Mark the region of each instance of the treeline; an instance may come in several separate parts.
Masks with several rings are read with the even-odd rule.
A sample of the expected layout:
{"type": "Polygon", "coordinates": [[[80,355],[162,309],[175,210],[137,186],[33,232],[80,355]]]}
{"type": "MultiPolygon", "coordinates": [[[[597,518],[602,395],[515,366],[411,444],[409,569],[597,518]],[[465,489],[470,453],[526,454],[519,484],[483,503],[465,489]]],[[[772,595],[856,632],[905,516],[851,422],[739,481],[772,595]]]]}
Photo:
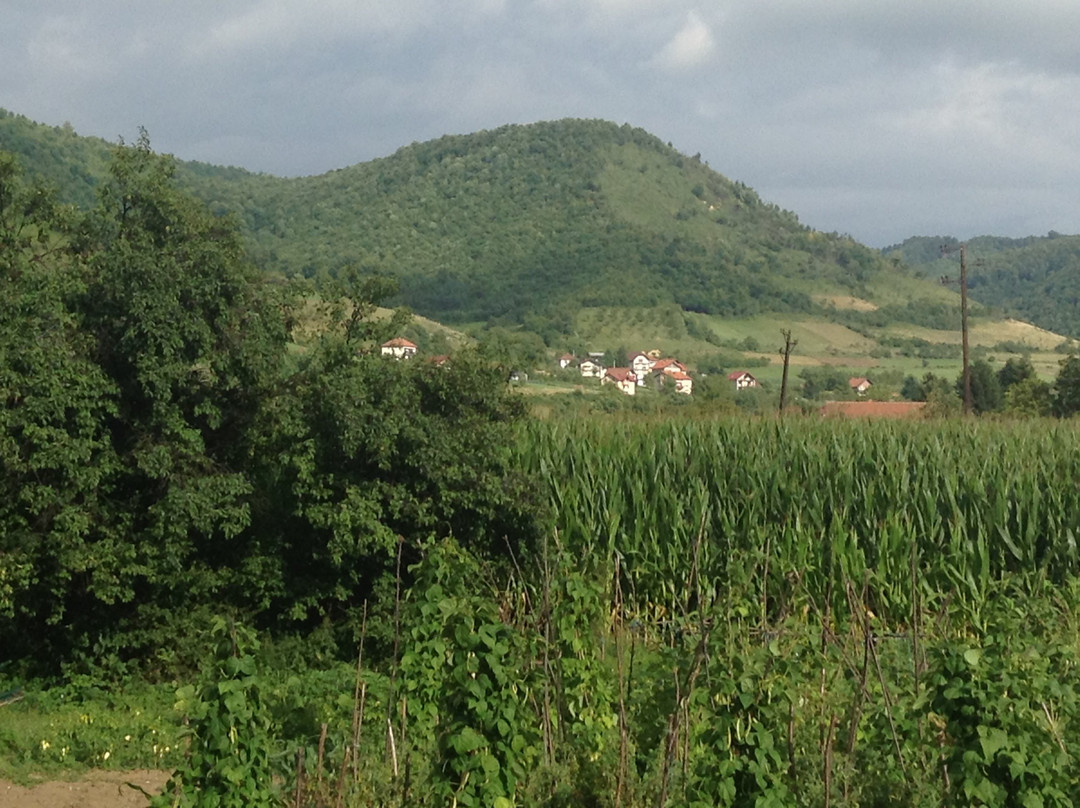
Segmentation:
{"type": "Polygon", "coordinates": [[[86,213],[58,204],[49,189],[24,180],[11,155],[0,155],[0,401],[0,641],[6,660],[49,668],[81,662],[123,671],[131,664],[163,672],[185,664],[186,644],[210,614],[230,613],[275,632],[303,631],[328,619],[351,645],[365,599],[376,615],[399,570],[407,571],[428,539],[452,536],[466,548],[502,551],[529,536],[528,495],[507,465],[508,431],[522,412],[491,365],[463,352],[444,365],[392,361],[378,355],[377,344],[401,324],[401,317],[379,325],[367,317],[382,283],[349,284],[354,299],[334,315],[329,330],[300,348],[290,340],[298,304],[293,286],[267,281],[248,260],[236,220],[216,216],[176,187],[173,161],[153,154],[144,134],[133,146],[118,147],[94,208],[86,213]]]}
{"type": "MultiPolygon", "coordinates": [[[[1074,337],[1080,335],[1080,236],[1063,235],[1052,231],[1046,236],[1017,239],[983,236],[967,241],[971,297],[978,302],[1003,310],[1018,318],[1052,331],[1074,337]]],[[[960,243],[952,237],[918,237],[888,248],[883,252],[903,259],[913,266],[922,267],[932,277],[941,274],[955,275],[955,256],[945,260],[941,256],[941,246],[956,249],[960,243]]]]}
{"type": "MultiPolygon", "coordinates": [[[[972,407],[976,414],[1005,412],[1013,416],[1070,418],[1080,412],[1080,357],[1070,354],[1060,360],[1058,373],[1052,383],[1039,379],[1030,360],[1025,356],[1009,358],[1000,368],[995,369],[987,359],[978,359],[972,362],[969,371],[972,407]]],[[[929,372],[920,380],[911,375],[905,378],[901,393],[908,400],[927,401],[939,415],[959,410],[965,394],[965,386],[962,372],[953,382],[929,372]]]]}

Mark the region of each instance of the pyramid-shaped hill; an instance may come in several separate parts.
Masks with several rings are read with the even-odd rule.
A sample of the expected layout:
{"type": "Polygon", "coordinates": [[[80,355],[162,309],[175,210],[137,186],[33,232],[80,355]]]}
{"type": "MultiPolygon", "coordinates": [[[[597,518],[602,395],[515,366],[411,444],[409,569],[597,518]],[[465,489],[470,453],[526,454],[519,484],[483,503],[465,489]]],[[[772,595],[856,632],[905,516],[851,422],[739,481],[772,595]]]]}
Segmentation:
{"type": "MultiPolygon", "coordinates": [[[[178,163],[178,181],[217,212],[238,214],[255,261],[269,272],[310,276],[351,266],[399,279],[401,301],[420,313],[452,324],[504,318],[519,323],[536,314],[548,321],[572,320],[574,310],[605,306],[676,306],[686,311],[728,316],[818,311],[838,300],[884,297],[891,304],[921,297],[941,300],[931,284],[891,283],[905,271],[849,237],[817,232],[800,224],[796,216],[762,200],[749,186],[725,178],[696,157],[685,156],[642,129],[598,120],[560,120],[445,137],[404,147],[389,156],[311,177],[283,178],[191,162],[178,163]]],[[[52,181],[69,201],[88,206],[108,164],[110,145],[101,139],[80,137],[69,127],[47,127],[0,109],[0,149],[14,152],[27,169],[52,181]]]]}

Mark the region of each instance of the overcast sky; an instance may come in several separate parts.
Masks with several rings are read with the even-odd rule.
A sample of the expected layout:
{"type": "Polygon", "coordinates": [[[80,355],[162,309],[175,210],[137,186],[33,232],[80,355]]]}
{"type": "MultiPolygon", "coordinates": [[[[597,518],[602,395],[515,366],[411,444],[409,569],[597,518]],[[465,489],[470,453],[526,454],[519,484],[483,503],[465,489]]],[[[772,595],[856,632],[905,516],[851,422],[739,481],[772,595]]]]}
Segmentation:
{"type": "Polygon", "coordinates": [[[386,155],[411,142],[501,126],[567,117],[601,118],[642,127],[689,155],[699,152],[715,171],[753,186],[765,199],[796,212],[804,223],[881,247],[914,235],[1022,235],[1080,231],[1080,3],[1071,0],[483,0],[4,0],[0,13],[0,106],[50,125],[70,122],[80,134],[132,140],[145,125],[156,151],[285,176],[320,173],[386,155]]]}

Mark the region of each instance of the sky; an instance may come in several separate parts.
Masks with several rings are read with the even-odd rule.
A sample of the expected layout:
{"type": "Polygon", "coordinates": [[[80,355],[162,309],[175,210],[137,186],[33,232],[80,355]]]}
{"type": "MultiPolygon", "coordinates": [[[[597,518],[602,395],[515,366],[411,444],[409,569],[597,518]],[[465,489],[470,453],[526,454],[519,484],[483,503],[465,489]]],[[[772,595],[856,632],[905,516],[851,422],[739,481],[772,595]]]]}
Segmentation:
{"type": "Polygon", "coordinates": [[[0,107],[49,125],[71,124],[79,134],[132,141],[145,126],[155,150],[179,157],[286,176],[317,174],[388,155],[410,143],[519,123],[566,118],[598,118],[642,127],[689,156],[698,153],[719,174],[744,182],[812,227],[883,247],[913,235],[1012,236],[1080,232],[1080,4],[1073,0],[524,0],[5,0],[0,15],[0,107]]]}

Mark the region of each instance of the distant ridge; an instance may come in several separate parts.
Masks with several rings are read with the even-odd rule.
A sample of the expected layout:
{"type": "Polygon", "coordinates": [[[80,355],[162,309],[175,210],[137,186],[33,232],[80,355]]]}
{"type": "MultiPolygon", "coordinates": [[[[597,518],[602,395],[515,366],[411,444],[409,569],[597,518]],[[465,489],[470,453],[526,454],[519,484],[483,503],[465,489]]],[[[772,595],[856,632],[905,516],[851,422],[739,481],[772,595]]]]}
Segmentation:
{"type": "MultiPolygon", "coordinates": [[[[1080,236],[1060,234],[1052,231],[1045,236],[1015,239],[991,236],[976,237],[967,242],[971,298],[986,305],[1002,309],[1016,317],[1048,330],[1080,338],[1080,236]]],[[[956,258],[942,258],[941,246],[958,246],[957,238],[944,236],[910,238],[885,250],[885,255],[896,257],[934,277],[955,274],[956,258]]]]}

